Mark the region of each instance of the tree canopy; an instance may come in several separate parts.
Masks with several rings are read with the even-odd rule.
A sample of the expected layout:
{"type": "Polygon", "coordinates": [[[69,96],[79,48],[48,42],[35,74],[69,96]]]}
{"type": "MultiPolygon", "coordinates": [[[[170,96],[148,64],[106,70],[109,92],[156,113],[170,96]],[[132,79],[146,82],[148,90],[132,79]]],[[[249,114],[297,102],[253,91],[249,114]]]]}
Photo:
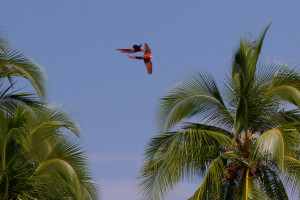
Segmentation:
{"type": "Polygon", "coordinates": [[[204,180],[199,188],[189,200],[220,199],[246,199],[288,199],[288,193],[300,198],[300,171],[299,148],[300,136],[299,132],[300,80],[299,73],[295,67],[277,62],[263,62],[259,57],[265,36],[269,27],[268,25],[256,41],[252,41],[250,37],[241,38],[239,46],[233,56],[230,74],[226,75],[222,81],[216,81],[211,74],[197,72],[188,75],[173,85],[169,91],[160,99],[156,111],[156,122],[160,133],[149,141],[144,156],[144,163],[139,173],[139,188],[143,199],[162,199],[179,182],[197,177],[204,180]],[[221,83],[221,87],[217,86],[221,83]]]}
{"type": "Polygon", "coordinates": [[[60,108],[49,105],[45,102],[46,94],[46,76],[41,67],[30,58],[20,51],[10,46],[6,37],[1,32],[0,37],[0,124],[0,199],[6,200],[13,199],[21,199],[25,200],[40,199],[72,199],[76,200],[89,199],[99,199],[99,192],[98,187],[89,171],[87,157],[86,153],[81,146],[79,141],[80,131],[71,114],[60,108]],[[21,92],[22,88],[19,88],[17,82],[23,79],[27,80],[34,88],[34,92],[21,92]]]}

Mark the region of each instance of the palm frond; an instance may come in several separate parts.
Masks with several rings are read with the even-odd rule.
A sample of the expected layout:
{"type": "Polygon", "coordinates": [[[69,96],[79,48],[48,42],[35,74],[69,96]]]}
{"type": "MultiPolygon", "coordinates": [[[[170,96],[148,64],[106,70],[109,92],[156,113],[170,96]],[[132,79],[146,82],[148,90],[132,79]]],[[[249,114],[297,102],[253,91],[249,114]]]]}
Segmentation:
{"type": "Polygon", "coordinates": [[[252,63],[250,64],[255,67],[256,65],[257,67],[257,63],[259,59],[259,55],[260,55],[264,39],[267,32],[271,25],[271,22],[263,31],[257,40],[255,41],[254,46],[255,50],[252,55],[253,59],[250,60],[254,62],[252,63]]]}
{"type": "Polygon", "coordinates": [[[28,80],[35,89],[40,98],[45,98],[46,94],[46,88],[45,90],[46,82],[46,77],[44,73],[42,68],[30,58],[26,56],[20,51],[13,49],[3,37],[2,37],[0,41],[1,45],[0,52],[0,77],[3,78],[7,77],[10,82],[13,82],[13,77],[16,76],[24,78],[28,80]]]}
{"type": "Polygon", "coordinates": [[[217,132],[202,130],[185,130],[187,131],[178,132],[164,133],[157,136],[156,138],[152,139],[145,153],[145,164],[140,171],[138,177],[140,181],[139,186],[143,199],[157,199],[160,197],[164,197],[168,191],[174,187],[177,182],[186,178],[188,179],[196,175],[201,176],[206,171],[209,164],[223,152],[225,146],[231,147],[233,141],[227,136],[217,132]]]}
{"type": "Polygon", "coordinates": [[[256,139],[255,143],[254,144],[254,157],[257,157],[257,159],[266,160],[271,160],[276,161],[281,172],[283,169],[283,163],[285,151],[286,146],[284,142],[284,138],[282,130],[278,128],[274,128],[264,133],[256,139]]]}
{"type": "Polygon", "coordinates": [[[203,119],[215,125],[219,124],[223,126],[231,127],[233,122],[233,118],[223,102],[221,95],[215,81],[214,80],[211,75],[196,73],[197,74],[192,74],[181,81],[178,85],[174,85],[167,95],[160,99],[160,104],[156,110],[156,121],[161,130],[168,130],[179,122],[184,118],[197,117],[200,119],[203,119]]]}
{"type": "Polygon", "coordinates": [[[284,158],[284,165],[283,180],[286,185],[287,189],[288,188],[291,195],[299,199],[300,197],[300,162],[299,160],[292,157],[293,156],[287,156],[287,154],[284,158]]]}
{"type": "Polygon", "coordinates": [[[6,48],[4,47],[7,46],[7,36],[6,36],[4,28],[1,26],[0,27],[0,49],[1,51],[5,51],[6,48]]]}
{"type": "Polygon", "coordinates": [[[267,95],[276,95],[282,99],[298,107],[299,109],[300,105],[300,78],[299,73],[294,69],[289,68],[291,67],[286,67],[284,66],[277,71],[269,85],[267,95]]]}
{"type": "Polygon", "coordinates": [[[225,195],[221,193],[224,192],[222,186],[226,169],[227,159],[233,155],[232,152],[224,152],[212,162],[211,163],[209,167],[202,183],[200,187],[199,188],[189,200],[198,200],[215,199],[219,199],[220,196],[225,195]]]}
{"type": "Polygon", "coordinates": [[[279,174],[276,168],[277,167],[269,166],[262,166],[260,170],[259,183],[261,188],[267,196],[271,199],[289,199],[282,181],[278,175],[279,174]]]}
{"type": "Polygon", "coordinates": [[[222,134],[225,135],[229,136],[231,139],[233,136],[233,135],[230,131],[223,129],[219,127],[203,124],[190,122],[183,122],[182,125],[182,129],[186,130],[189,129],[205,130],[217,132],[222,134]]]}

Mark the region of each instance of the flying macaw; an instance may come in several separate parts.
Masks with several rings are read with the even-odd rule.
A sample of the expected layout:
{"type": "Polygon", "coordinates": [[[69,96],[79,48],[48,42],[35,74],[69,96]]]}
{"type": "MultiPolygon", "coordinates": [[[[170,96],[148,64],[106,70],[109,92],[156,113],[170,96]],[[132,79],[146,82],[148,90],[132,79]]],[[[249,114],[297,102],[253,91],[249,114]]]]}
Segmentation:
{"type": "Polygon", "coordinates": [[[145,50],[140,47],[142,47],[142,43],[141,45],[133,45],[133,49],[115,49],[118,51],[122,53],[131,53],[142,52],[145,50]]]}
{"type": "Polygon", "coordinates": [[[144,62],[146,66],[148,73],[149,74],[153,73],[152,72],[152,63],[150,59],[154,58],[153,57],[152,55],[151,57],[151,51],[147,43],[146,42],[144,46],[145,46],[144,56],[129,56],[129,58],[136,59],[144,60],[144,62]]]}

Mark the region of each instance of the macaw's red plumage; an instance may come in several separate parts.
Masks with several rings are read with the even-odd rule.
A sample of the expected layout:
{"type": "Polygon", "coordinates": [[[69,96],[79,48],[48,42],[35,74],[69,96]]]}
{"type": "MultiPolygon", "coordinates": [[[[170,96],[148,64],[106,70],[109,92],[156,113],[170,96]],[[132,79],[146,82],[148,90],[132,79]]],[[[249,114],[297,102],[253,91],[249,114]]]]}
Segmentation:
{"type": "Polygon", "coordinates": [[[144,56],[129,56],[129,58],[136,59],[144,60],[144,62],[146,66],[148,73],[149,74],[153,73],[152,72],[152,63],[150,59],[154,57],[151,56],[151,51],[148,45],[146,44],[148,43],[145,43],[145,47],[144,56]]]}
{"type": "Polygon", "coordinates": [[[145,50],[140,47],[143,45],[133,45],[133,49],[115,49],[118,51],[122,53],[131,53],[142,52],[145,50]]]}

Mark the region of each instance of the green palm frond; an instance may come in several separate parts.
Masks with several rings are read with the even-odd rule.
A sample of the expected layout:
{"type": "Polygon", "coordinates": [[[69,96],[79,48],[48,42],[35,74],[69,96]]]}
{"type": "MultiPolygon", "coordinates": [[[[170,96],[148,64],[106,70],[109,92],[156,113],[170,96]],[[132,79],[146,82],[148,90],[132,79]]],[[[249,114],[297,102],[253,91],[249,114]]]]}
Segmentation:
{"type": "Polygon", "coordinates": [[[239,184],[241,183],[236,183],[232,181],[227,181],[225,178],[226,168],[229,163],[233,161],[238,161],[236,163],[240,166],[244,165],[250,167],[253,163],[249,162],[249,160],[243,158],[234,151],[227,151],[222,154],[211,162],[210,166],[209,166],[203,181],[200,187],[195,193],[189,200],[195,200],[218,199],[226,199],[226,196],[231,199],[235,199],[234,196],[236,196],[236,199],[240,199],[243,193],[241,191],[237,193],[237,191],[243,189],[239,184]],[[227,184],[227,188],[223,187],[227,184]]]}
{"type": "Polygon", "coordinates": [[[272,80],[270,83],[268,90],[268,95],[276,95],[282,99],[298,107],[299,109],[300,103],[300,78],[299,74],[296,70],[289,67],[282,67],[277,71],[272,80]]]}
{"type": "Polygon", "coordinates": [[[271,25],[271,22],[263,31],[259,37],[254,43],[254,45],[255,51],[254,49],[252,56],[254,58],[250,60],[254,62],[250,64],[255,67],[256,65],[257,67],[257,65],[261,51],[264,39],[267,32],[271,25]]]}
{"type": "Polygon", "coordinates": [[[241,39],[239,47],[234,55],[232,66],[231,79],[227,82],[231,85],[226,87],[232,88],[226,91],[231,91],[233,100],[236,105],[235,120],[234,124],[236,128],[241,126],[247,129],[251,121],[248,124],[248,121],[254,119],[252,112],[258,110],[253,108],[257,107],[256,103],[261,102],[261,95],[256,95],[259,94],[261,89],[256,85],[255,87],[255,79],[257,64],[259,56],[265,35],[270,25],[263,31],[263,33],[255,43],[252,43],[245,39],[241,39]]]}
{"type": "Polygon", "coordinates": [[[0,79],[7,78],[12,83],[15,76],[24,78],[28,80],[35,89],[40,98],[45,98],[46,94],[46,77],[41,67],[29,57],[24,55],[21,51],[16,50],[11,47],[10,46],[5,38],[0,36],[0,79]]]}
{"type": "Polygon", "coordinates": [[[225,135],[229,136],[231,139],[233,136],[233,135],[230,131],[223,129],[219,127],[203,124],[190,122],[183,122],[182,125],[182,129],[186,130],[189,129],[205,130],[217,132],[222,134],[225,135]]]}
{"type": "Polygon", "coordinates": [[[15,85],[15,82],[8,86],[0,82],[0,108],[3,110],[13,110],[13,108],[17,107],[18,104],[21,104],[33,107],[37,107],[45,105],[45,103],[41,102],[37,97],[37,96],[31,93],[23,93],[19,92],[23,89],[13,90],[13,86],[15,85]]]}
{"type": "Polygon", "coordinates": [[[254,146],[254,153],[255,157],[263,157],[260,159],[271,160],[275,160],[278,164],[279,169],[282,171],[283,169],[283,162],[285,150],[285,146],[283,133],[281,129],[275,128],[273,129],[268,131],[264,133],[259,137],[256,140],[254,146]]]}
{"type": "Polygon", "coordinates": [[[4,29],[1,25],[0,27],[0,49],[1,51],[5,51],[5,47],[7,44],[7,37],[5,33],[4,29]]]}
{"type": "Polygon", "coordinates": [[[252,43],[245,39],[241,39],[240,41],[240,45],[238,49],[234,55],[232,66],[232,73],[231,71],[233,88],[242,96],[247,95],[247,90],[250,89],[254,82],[255,75],[257,64],[262,46],[264,38],[268,29],[270,25],[268,25],[255,43],[252,43]]]}
{"type": "Polygon", "coordinates": [[[38,137],[42,137],[48,134],[49,133],[53,132],[62,131],[66,132],[68,130],[73,134],[78,137],[80,137],[79,129],[78,125],[74,122],[74,119],[69,112],[63,110],[58,107],[39,107],[37,108],[32,108],[31,111],[35,113],[34,114],[29,116],[31,121],[32,119],[32,123],[28,124],[28,129],[29,133],[33,138],[38,137]],[[32,136],[37,135],[34,137],[32,136]]]}
{"type": "Polygon", "coordinates": [[[289,199],[285,188],[281,179],[278,175],[279,174],[277,169],[275,168],[277,167],[267,166],[263,166],[262,168],[261,166],[260,172],[259,181],[261,189],[267,194],[270,199],[289,199]]]}
{"type": "MultiPolygon", "coordinates": [[[[294,109],[292,110],[286,111],[282,110],[278,112],[279,118],[280,116],[281,121],[283,121],[283,124],[282,125],[290,123],[299,123],[300,121],[300,116],[299,109],[294,109]]],[[[300,127],[296,125],[295,125],[295,127],[300,127]]]]}
{"type": "MultiPolygon", "coordinates": [[[[86,165],[85,154],[81,149],[75,141],[69,140],[61,139],[50,149],[47,155],[43,158],[42,162],[38,164],[35,170],[32,175],[32,178],[37,180],[50,179],[52,182],[62,186],[59,188],[60,192],[67,194],[75,199],[84,199],[84,195],[87,199],[95,199],[98,193],[94,193],[95,188],[89,186],[93,186],[93,183],[88,181],[90,178],[90,174],[83,170],[86,165]],[[89,198],[86,197],[90,196],[89,198]]],[[[50,187],[44,184],[36,187],[50,187]]],[[[58,189],[55,186],[53,194],[55,194],[58,189]]]]}
{"type": "Polygon", "coordinates": [[[253,156],[257,159],[265,160],[270,162],[275,160],[279,167],[280,171],[282,171],[284,166],[284,156],[293,154],[298,147],[300,142],[300,134],[298,130],[294,129],[293,129],[274,128],[264,133],[256,139],[255,143],[254,144],[254,154],[253,156]]]}
{"type": "Polygon", "coordinates": [[[219,194],[221,189],[222,179],[225,173],[225,169],[226,163],[222,158],[223,153],[211,163],[205,176],[201,186],[200,187],[196,192],[189,200],[198,200],[215,199],[219,194]]]}
{"type": "Polygon", "coordinates": [[[167,95],[160,99],[160,105],[156,111],[156,120],[159,127],[163,130],[168,130],[179,122],[183,119],[188,118],[195,117],[209,121],[213,124],[222,126],[227,127],[232,127],[233,122],[233,118],[231,114],[228,110],[222,98],[218,88],[214,80],[211,75],[207,74],[207,75],[198,73],[187,76],[178,84],[173,86],[167,95]]]}
{"type": "Polygon", "coordinates": [[[283,181],[286,185],[287,188],[291,191],[296,191],[298,192],[293,192],[293,196],[297,197],[298,200],[300,197],[300,192],[299,194],[300,188],[300,163],[299,158],[297,159],[291,156],[287,156],[287,154],[284,158],[284,164],[283,181]]]}
{"type": "Polygon", "coordinates": [[[232,140],[227,136],[217,132],[202,130],[188,130],[180,132],[174,132],[161,134],[152,140],[145,153],[145,166],[141,169],[139,179],[141,180],[139,185],[144,199],[157,199],[161,196],[162,197],[179,181],[198,174],[200,175],[204,173],[211,162],[221,154],[224,152],[224,146],[230,147],[232,144],[232,140]]]}

